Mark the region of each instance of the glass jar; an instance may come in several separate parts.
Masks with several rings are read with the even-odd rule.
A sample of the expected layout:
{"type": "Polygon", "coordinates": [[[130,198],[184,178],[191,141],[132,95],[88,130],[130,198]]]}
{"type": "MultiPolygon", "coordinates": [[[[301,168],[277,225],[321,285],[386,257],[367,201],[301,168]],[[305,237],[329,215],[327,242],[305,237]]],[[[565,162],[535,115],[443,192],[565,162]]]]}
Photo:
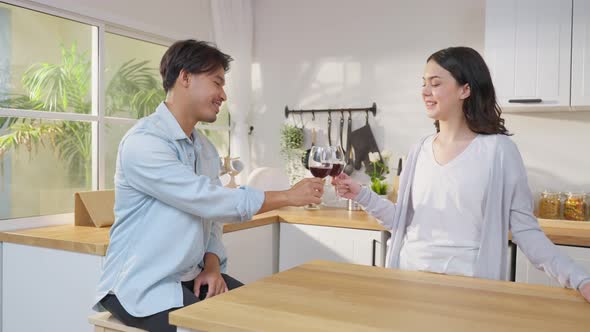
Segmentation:
{"type": "Polygon", "coordinates": [[[567,197],[564,203],[564,217],[566,220],[583,221],[586,219],[586,210],[585,193],[571,193],[571,192],[567,194],[567,197]]]}
{"type": "Polygon", "coordinates": [[[550,192],[544,191],[546,192],[541,193],[541,198],[539,204],[539,217],[545,219],[559,219],[561,214],[561,202],[560,198],[561,194],[557,192],[550,192]]]}

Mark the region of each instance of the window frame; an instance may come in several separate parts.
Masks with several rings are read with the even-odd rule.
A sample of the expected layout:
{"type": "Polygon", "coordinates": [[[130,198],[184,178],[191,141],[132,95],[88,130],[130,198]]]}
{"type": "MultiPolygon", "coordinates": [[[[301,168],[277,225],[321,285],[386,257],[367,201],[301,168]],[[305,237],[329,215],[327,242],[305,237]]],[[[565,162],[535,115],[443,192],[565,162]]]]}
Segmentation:
{"type": "MultiPolygon", "coordinates": [[[[105,70],[105,58],[106,54],[105,37],[107,33],[115,34],[121,36],[166,47],[170,46],[175,40],[167,37],[145,32],[129,27],[110,23],[106,21],[41,4],[20,0],[1,0],[2,3],[76,22],[92,26],[91,57],[92,61],[91,78],[92,84],[91,93],[92,109],[90,114],[40,111],[22,109],[0,108],[0,117],[15,117],[53,120],[80,121],[92,123],[92,160],[92,183],[91,190],[103,190],[106,186],[106,143],[105,128],[107,124],[116,124],[133,125],[140,119],[135,119],[107,116],[105,108],[106,101],[105,70]]],[[[73,212],[69,213],[6,219],[0,220],[0,231],[28,227],[37,227],[47,225],[73,223],[73,212]]],[[[226,132],[231,140],[231,115],[226,125],[215,124],[207,125],[197,124],[197,129],[203,129],[226,132]]]]}

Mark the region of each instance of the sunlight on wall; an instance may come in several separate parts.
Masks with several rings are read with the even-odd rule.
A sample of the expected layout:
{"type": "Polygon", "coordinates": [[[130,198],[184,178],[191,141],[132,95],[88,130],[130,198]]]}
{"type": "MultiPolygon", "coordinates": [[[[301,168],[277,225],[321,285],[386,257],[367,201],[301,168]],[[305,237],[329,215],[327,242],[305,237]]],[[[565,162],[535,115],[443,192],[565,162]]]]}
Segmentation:
{"type": "MultiPolygon", "coordinates": [[[[313,68],[317,68],[316,72],[309,75],[312,78],[308,86],[304,89],[302,95],[306,96],[300,100],[300,107],[310,107],[307,105],[316,105],[315,107],[327,108],[321,104],[328,95],[335,100],[344,100],[346,95],[349,94],[361,84],[361,64],[358,62],[349,62],[345,60],[319,59],[317,67],[305,66],[301,67],[313,68]]],[[[342,103],[338,106],[343,107],[346,103],[342,103]]]]}

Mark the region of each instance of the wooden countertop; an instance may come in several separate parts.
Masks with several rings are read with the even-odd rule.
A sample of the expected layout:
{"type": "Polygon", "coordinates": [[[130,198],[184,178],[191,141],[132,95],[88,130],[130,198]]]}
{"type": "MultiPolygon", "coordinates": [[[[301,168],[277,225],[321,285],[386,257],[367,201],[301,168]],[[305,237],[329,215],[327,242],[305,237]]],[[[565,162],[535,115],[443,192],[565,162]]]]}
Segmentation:
{"type": "Polygon", "coordinates": [[[288,223],[327,226],[347,228],[369,230],[384,231],[385,229],[379,224],[375,218],[363,211],[349,211],[345,209],[327,208],[323,208],[319,210],[306,210],[299,208],[286,208],[278,210],[279,221],[288,223]]]}
{"type": "Polygon", "coordinates": [[[590,325],[590,305],[574,290],[544,286],[420,272],[413,272],[357,265],[318,261],[314,261],[271,276],[196,304],[175,311],[170,314],[170,323],[188,329],[208,331],[419,331],[479,331],[586,331],[590,325]]]}
{"type": "Polygon", "coordinates": [[[0,232],[0,242],[7,242],[70,251],[105,256],[109,241],[109,227],[101,228],[71,225],[71,224],[28,229],[6,232],[0,232]]]}
{"type": "Polygon", "coordinates": [[[555,220],[539,219],[539,224],[549,239],[556,244],[576,246],[590,247],[590,222],[571,221],[561,220],[555,220]]]}
{"type": "Polygon", "coordinates": [[[278,222],[312,225],[336,227],[369,230],[384,231],[385,229],[372,217],[363,211],[350,211],[343,209],[331,208],[323,207],[318,210],[306,210],[302,208],[289,207],[254,216],[253,220],[244,223],[232,224],[228,224],[224,225],[224,233],[255,227],[278,222]]]}
{"type": "MultiPolygon", "coordinates": [[[[8,242],[50,248],[104,256],[108,247],[110,227],[100,228],[70,225],[59,225],[46,227],[5,232],[0,232],[0,242],[8,242]]],[[[315,225],[372,230],[384,230],[375,219],[360,211],[353,212],[341,209],[326,208],[312,211],[308,211],[301,208],[286,208],[257,215],[250,221],[242,223],[224,225],[224,233],[236,231],[281,222],[297,223],[315,225]]]]}
{"type": "MultiPolygon", "coordinates": [[[[0,242],[7,242],[58,249],[105,256],[109,241],[109,228],[100,228],[69,225],[54,226],[6,232],[0,232],[0,242]]],[[[252,220],[244,223],[224,225],[224,233],[236,231],[280,222],[324,226],[383,231],[384,229],[375,219],[363,211],[348,211],[343,209],[325,208],[318,210],[305,210],[301,208],[285,208],[255,216],[252,220]]],[[[590,247],[590,222],[584,222],[545,220],[540,219],[539,223],[549,238],[556,244],[590,247]]]]}

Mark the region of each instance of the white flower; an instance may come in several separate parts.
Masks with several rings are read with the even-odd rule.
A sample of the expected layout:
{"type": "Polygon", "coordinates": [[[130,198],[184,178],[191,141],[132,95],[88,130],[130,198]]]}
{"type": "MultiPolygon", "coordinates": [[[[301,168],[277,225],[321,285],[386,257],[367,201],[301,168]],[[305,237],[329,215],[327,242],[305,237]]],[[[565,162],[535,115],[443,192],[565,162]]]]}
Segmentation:
{"type": "Polygon", "coordinates": [[[375,163],[379,161],[380,161],[379,153],[375,152],[369,152],[369,154],[368,154],[370,162],[375,163]]]}
{"type": "Polygon", "coordinates": [[[382,158],[387,160],[387,159],[391,158],[392,154],[392,153],[386,150],[384,150],[381,154],[382,158]]]}

